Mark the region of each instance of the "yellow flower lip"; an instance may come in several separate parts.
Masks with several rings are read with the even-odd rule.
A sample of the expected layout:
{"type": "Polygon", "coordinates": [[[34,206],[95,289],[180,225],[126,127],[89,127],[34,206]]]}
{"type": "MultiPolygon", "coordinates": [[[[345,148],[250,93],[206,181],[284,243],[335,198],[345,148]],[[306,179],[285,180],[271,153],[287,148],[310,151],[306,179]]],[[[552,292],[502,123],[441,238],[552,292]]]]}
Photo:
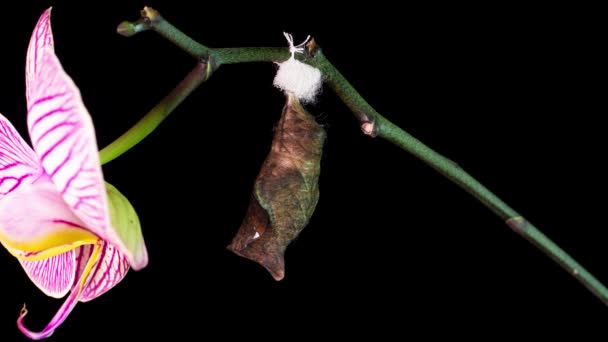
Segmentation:
{"type": "Polygon", "coordinates": [[[40,177],[34,183],[21,185],[20,189],[5,196],[0,203],[0,240],[10,253],[19,259],[33,261],[42,260],[54,256],[83,245],[95,243],[100,238],[84,227],[82,221],[77,218],[65,203],[48,177],[40,177]]]}
{"type": "Polygon", "coordinates": [[[23,245],[11,245],[5,242],[2,243],[9,253],[18,259],[30,261],[40,261],[66,252],[83,245],[94,244],[99,240],[96,236],[83,230],[84,234],[65,234],[67,235],[71,235],[78,239],[70,243],[61,243],[61,239],[52,238],[44,241],[38,244],[34,243],[23,249],[23,245]],[[37,251],[27,251],[32,249],[37,251]],[[47,247],[50,245],[54,247],[47,247]]]}

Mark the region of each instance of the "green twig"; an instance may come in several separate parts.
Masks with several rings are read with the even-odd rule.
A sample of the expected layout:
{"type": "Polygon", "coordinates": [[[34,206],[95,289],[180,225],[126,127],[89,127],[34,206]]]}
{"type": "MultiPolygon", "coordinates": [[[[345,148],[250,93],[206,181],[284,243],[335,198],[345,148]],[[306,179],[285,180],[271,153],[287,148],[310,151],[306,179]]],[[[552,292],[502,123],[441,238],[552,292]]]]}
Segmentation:
{"type": "Polygon", "coordinates": [[[125,152],[137,144],[157,128],[160,124],[189,94],[208,78],[208,64],[204,62],[199,62],[189,74],[164,98],[130,129],[110,144],[100,151],[100,160],[102,165],[111,161],[125,152]]]}
{"type": "MultiPolygon", "coordinates": [[[[603,302],[608,305],[608,289],[568,254],[509,206],[456,164],[433,150],[382,116],[368,103],[327,59],[313,41],[307,45],[307,54],[299,58],[304,62],[319,68],[323,73],[325,81],[330,87],[354,113],[364,134],[374,137],[381,137],[409,152],[451,180],[480,201],[518,233],[554,260],[578,280],[603,302]]],[[[289,57],[288,48],[234,48],[212,49],[196,42],[162,18],[158,12],[148,7],[142,11],[142,18],[136,22],[123,25],[132,26],[132,34],[143,31],[142,27],[155,31],[197,59],[208,60],[211,64],[210,69],[215,70],[222,65],[247,62],[268,62],[283,61],[289,57]]]]}

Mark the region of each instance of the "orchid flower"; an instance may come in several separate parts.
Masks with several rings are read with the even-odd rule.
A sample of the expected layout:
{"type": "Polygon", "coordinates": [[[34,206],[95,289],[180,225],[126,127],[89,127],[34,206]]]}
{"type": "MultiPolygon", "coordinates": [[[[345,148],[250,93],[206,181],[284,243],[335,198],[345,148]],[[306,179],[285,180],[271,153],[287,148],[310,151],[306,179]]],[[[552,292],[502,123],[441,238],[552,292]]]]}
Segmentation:
{"type": "Polygon", "coordinates": [[[26,71],[27,126],[33,149],[24,141],[10,122],[0,114],[0,242],[20,263],[31,280],[48,296],[60,298],[70,293],[63,305],[44,329],[34,333],[25,327],[23,319],[27,312],[24,307],[17,321],[18,328],[29,338],[40,339],[47,337],[64,321],[78,301],[89,301],[103,294],[122,280],[129,268],[140,269],[146,266],[148,258],[137,216],[129,202],[112,186],[104,182],[92,120],[82,101],[79,90],[63,69],[54,51],[49,8],[41,16],[35,28],[27,50],[26,71]]]}

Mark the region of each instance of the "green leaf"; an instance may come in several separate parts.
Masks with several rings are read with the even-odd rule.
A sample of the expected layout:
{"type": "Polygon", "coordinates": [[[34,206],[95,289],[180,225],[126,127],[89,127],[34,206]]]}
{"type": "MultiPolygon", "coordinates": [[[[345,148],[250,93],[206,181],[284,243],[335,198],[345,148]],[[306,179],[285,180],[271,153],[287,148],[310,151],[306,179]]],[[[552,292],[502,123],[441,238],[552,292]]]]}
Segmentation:
{"type": "Polygon", "coordinates": [[[142,233],[139,219],[135,210],[126,197],[122,194],[113,186],[106,182],[106,189],[112,225],[119,238],[131,255],[126,255],[133,269],[142,269],[147,263],[148,257],[142,233]]]}

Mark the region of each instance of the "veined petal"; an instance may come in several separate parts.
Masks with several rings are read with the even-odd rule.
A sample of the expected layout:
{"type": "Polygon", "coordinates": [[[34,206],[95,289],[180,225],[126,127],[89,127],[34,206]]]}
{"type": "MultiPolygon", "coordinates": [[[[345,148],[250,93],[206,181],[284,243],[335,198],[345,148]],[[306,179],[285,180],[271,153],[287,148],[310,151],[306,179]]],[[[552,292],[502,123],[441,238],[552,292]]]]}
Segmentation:
{"type": "Polygon", "coordinates": [[[17,258],[25,260],[41,260],[67,251],[81,245],[95,243],[99,238],[88,230],[83,223],[66,204],[50,179],[44,174],[34,182],[22,185],[18,191],[14,191],[5,196],[0,202],[0,242],[17,258]]]}
{"type": "Polygon", "coordinates": [[[28,125],[32,145],[44,170],[50,177],[65,201],[87,228],[104,240],[117,241],[117,235],[111,228],[107,201],[92,119],[84,105],[78,88],[64,70],[52,48],[52,34],[50,26],[50,12],[46,11],[41,17],[34,31],[28,54],[28,125]]]}
{"type": "Polygon", "coordinates": [[[60,254],[43,260],[37,261],[19,260],[22,266],[30,279],[42,292],[51,297],[60,298],[66,295],[73,286],[76,272],[76,259],[74,250],[70,250],[60,254]]]}
{"type": "MultiPolygon", "coordinates": [[[[56,268],[50,268],[46,271],[70,271],[74,278],[79,280],[72,287],[72,291],[64,303],[46,327],[40,332],[33,332],[26,328],[23,322],[23,320],[28,311],[24,307],[17,321],[18,328],[28,337],[32,339],[37,340],[49,337],[59,325],[63,323],[78,301],[87,302],[101,295],[109,290],[121,281],[126,274],[129,268],[129,264],[126,258],[112,245],[100,240],[96,244],[81,246],[74,250],[70,251],[73,263],[75,269],[69,270],[60,270],[56,268]]],[[[48,265],[53,267],[58,265],[48,265]]]]}
{"type": "Polygon", "coordinates": [[[123,195],[113,186],[106,182],[106,188],[112,226],[118,235],[120,241],[112,241],[121,252],[121,256],[124,255],[135,270],[138,270],[146,266],[148,262],[148,256],[142,233],[139,219],[135,210],[127,198],[123,195]]]}
{"type": "Polygon", "coordinates": [[[39,340],[51,336],[55,329],[62,324],[73,309],[77,303],[81,296],[83,291],[86,287],[91,279],[91,274],[94,264],[100,259],[101,244],[95,244],[89,259],[82,259],[82,261],[85,265],[79,280],[74,286],[69,296],[49,323],[41,332],[33,332],[26,328],[22,321],[27,313],[25,306],[22,310],[17,322],[18,329],[32,340],[39,340]]]}
{"type": "Polygon", "coordinates": [[[42,64],[41,59],[42,53],[39,52],[43,49],[47,49],[54,50],[54,45],[50,22],[51,7],[49,8],[40,17],[30,40],[27,52],[26,61],[26,98],[29,104],[31,96],[30,93],[33,88],[32,83],[34,82],[36,73],[42,64]]]}
{"type": "Polygon", "coordinates": [[[21,185],[29,180],[34,179],[43,171],[33,150],[27,144],[19,134],[11,123],[0,113],[0,200],[7,194],[15,190],[21,185]]]}
{"type": "MultiPolygon", "coordinates": [[[[93,266],[93,270],[90,275],[90,279],[84,289],[79,300],[83,302],[89,301],[96,298],[111,289],[121,281],[127,273],[129,269],[129,264],[125,256],[120,253],[117,248],[107,243],[103,243],[98,262],[93,266]]],[[[85,261],[92,252],[94,247],[92,245],[79,247],[85,261]]],[[[81,263],[81,268],[78,274],[83,274],[85,264],[81,263]]]]}
{"type": "Polygon", "coordinates": [[[85,270],[88,261],[91,257],[93,251],[96,245],[84,245],[74,249],[76,262],[75,279],[80,279],[85,270]]]}

